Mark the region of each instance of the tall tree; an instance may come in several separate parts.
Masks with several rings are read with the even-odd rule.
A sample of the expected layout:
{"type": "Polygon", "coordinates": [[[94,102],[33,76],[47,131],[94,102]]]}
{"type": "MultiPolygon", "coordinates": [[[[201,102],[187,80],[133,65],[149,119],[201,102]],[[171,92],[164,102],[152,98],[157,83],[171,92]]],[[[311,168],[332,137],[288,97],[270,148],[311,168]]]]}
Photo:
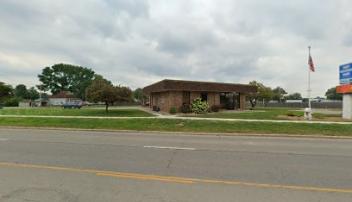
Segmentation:
{"type": "Polygon", "coordinates": [[[93,70],[84,67],[67,64],[56,64],[51,67],[45,67],[40,75],[38,75],[41,84],[37,86],[39,90],[46,91],[50,91],[53,95],[61,91],[70,91],[80,98],[85,100],[85,96],[86,88],[91,84],[95,74],[93,70]]]}
{"type": "Polygon", "coordinates": [[[0,81],[0,102],[3,102],[4,100],[13,96],[13,89],[11,85],[8,85],[3,82],[0,81]]]}
{"type": "Polygon", "coordinates": [[[34,100],[38,99],[40,97],[40,93],[33,87],[32,87],[28,89],[28,95],[27,99],[34,100]]]}
{"type": "Polygon", "coordinates": [[[142,102],[145,98],[146,97],[143,93],[143,90],[140,88],[138,88],[134,90],[133,93],[133,98],[139,102],[142,102]]]}
{"type": "Polygon", "coordinates": [[[132,98],[133,94],[131,89],[127,87],[123,86],[117,86],[115,87],[117,92],[118,98],[117,96],[117,101],[127,102],[131,102],[132,100],[132,98]]]}
{"type": "Polygon", "coordinates": [[[326,93],[325,94],[328,100],[342,100],[342,94],[338,94],[336,91],[336,87],[331,87],[333,88],[328,89],[326,93]]]}
{"type": "Polygon", "coordinates": [[[302,100],[303,99],[301,94],[297,92],[295,93],[293,93],[286,96],[285,99],[290,100],[302,100]]]}
{"type": "Polygon", "coordinates": [[[86,92],[87,97],[88,101],[97,103],[98,102],[104,102],[106,107],[106,112],[108,112],[108,107],[113,104],[113,103],[119,99],[117,89],[113,86],[111,82],[105,79],[100,76],[100,77],[94,79],[90,86],[87,87],[86,92]]]}
{"type": "Polygon", "coordinates": [[[278,86],[279,87],[277,87],[272,90],[273,94],[273,95],[272,99],[277,101],[282,102],[284,99],[284,97],[287,93],[284,89],[278,86]]]}
{"type": "Polygon", "coordinates": [[[20,84],[16,86],[14,90],[14,93],[16,97],[23,99],[27,99],[28,97],[28,92],[27,88],[24,84],[20,84]]]}
{"type": "Polygon", "coordinates": [[[258,101],[262,101],[262,100],[266,103],[272,99],[273,95],[272,89],[271,88],[266,86],[263,84],[256,81],[251,81],[249,84],[257,87],[257,92],[255,93],[251,93],[248,97],[249,100],[251,104],[251,105],[253,109],[256,105],[258,101]]]}

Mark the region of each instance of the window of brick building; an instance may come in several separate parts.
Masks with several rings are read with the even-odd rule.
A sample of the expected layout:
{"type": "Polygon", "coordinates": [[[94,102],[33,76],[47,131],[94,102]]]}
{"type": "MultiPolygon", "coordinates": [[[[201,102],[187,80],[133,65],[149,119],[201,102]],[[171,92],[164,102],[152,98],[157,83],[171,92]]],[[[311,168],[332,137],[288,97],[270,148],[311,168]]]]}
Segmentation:
{"type": "Polygon", "coordinates": [[[201,100],[204,101],[208,101],[208,93],[201,93],[201,100]]]}

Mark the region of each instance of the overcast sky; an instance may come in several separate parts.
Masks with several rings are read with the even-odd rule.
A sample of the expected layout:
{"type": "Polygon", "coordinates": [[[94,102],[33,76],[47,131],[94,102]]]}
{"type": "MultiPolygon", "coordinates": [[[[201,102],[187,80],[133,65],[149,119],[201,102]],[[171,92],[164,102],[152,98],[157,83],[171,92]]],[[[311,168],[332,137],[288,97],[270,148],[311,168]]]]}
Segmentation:
{"type": "Polygon", "coordinates": [[[21,83],[31,86],[39,83],[37,77],[43,67],[64,62],[88,67],[117,84],[127,85],[132,88],[141,87],[165,78],[242,83],[247,83],[252,80],[256,80],[272,87],[281,86],[290,93],[301,92],[305,97],[307,85],[308,53],[307,46],[312,45],[312,56],[317,69],[312,75],[312,88],[314,96],[325,94],[326,89],[338,85],[338,65],[352,62],[352,1],[348,0],[215,0],[94,0],[0,0],[0,80],[15,85],[21,83]]]}

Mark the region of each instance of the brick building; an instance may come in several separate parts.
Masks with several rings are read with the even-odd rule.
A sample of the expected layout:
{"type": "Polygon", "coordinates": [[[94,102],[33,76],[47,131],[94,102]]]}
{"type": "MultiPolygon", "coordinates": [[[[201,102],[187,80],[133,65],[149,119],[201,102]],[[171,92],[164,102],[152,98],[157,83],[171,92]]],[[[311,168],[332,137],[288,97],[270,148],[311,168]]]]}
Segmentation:
{"type": "Polygon", "coordinates": [[[225,109],[242,110],[245,108],[246,96],[249,93],[253,93],[257,91],[257,88],[253,86],[241,84],[223,83],[191,81],[177,80],[168,80],[166,79],[148,86],[143,89],[143,93],[149,97],[150,107],[155,109],[157,108],[165,112],[169,112],[172,107],[175,107],[180,112],[183,105],[189,105],[196,98],[200,98],[205,101],[207,101],[210,107],[215,105],[225,109]]]}

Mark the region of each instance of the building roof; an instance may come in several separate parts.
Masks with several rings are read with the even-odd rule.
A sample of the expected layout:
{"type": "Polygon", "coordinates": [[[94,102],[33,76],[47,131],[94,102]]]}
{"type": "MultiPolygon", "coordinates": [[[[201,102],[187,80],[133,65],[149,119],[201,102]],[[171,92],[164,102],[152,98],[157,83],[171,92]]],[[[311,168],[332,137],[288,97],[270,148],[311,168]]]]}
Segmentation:
{"type": "Polygon", "coordinates": [[[72,92],[68,91],[60,91],[59,93],[49,96],[49,98],[76,98],[72,92]]]}
{"type": "Polygon", "coordinates": [[[249,85],[244,84],[224,83],[210,82],[196,81],[174,80],[172,80],[166,79],[150,85],[142,89],[145,94],[149,94],[153,92],[177,91],[192,91],[215,92],[231,92],[248,93],[252,93],[257,92],[257,87],[249,85]]]}

